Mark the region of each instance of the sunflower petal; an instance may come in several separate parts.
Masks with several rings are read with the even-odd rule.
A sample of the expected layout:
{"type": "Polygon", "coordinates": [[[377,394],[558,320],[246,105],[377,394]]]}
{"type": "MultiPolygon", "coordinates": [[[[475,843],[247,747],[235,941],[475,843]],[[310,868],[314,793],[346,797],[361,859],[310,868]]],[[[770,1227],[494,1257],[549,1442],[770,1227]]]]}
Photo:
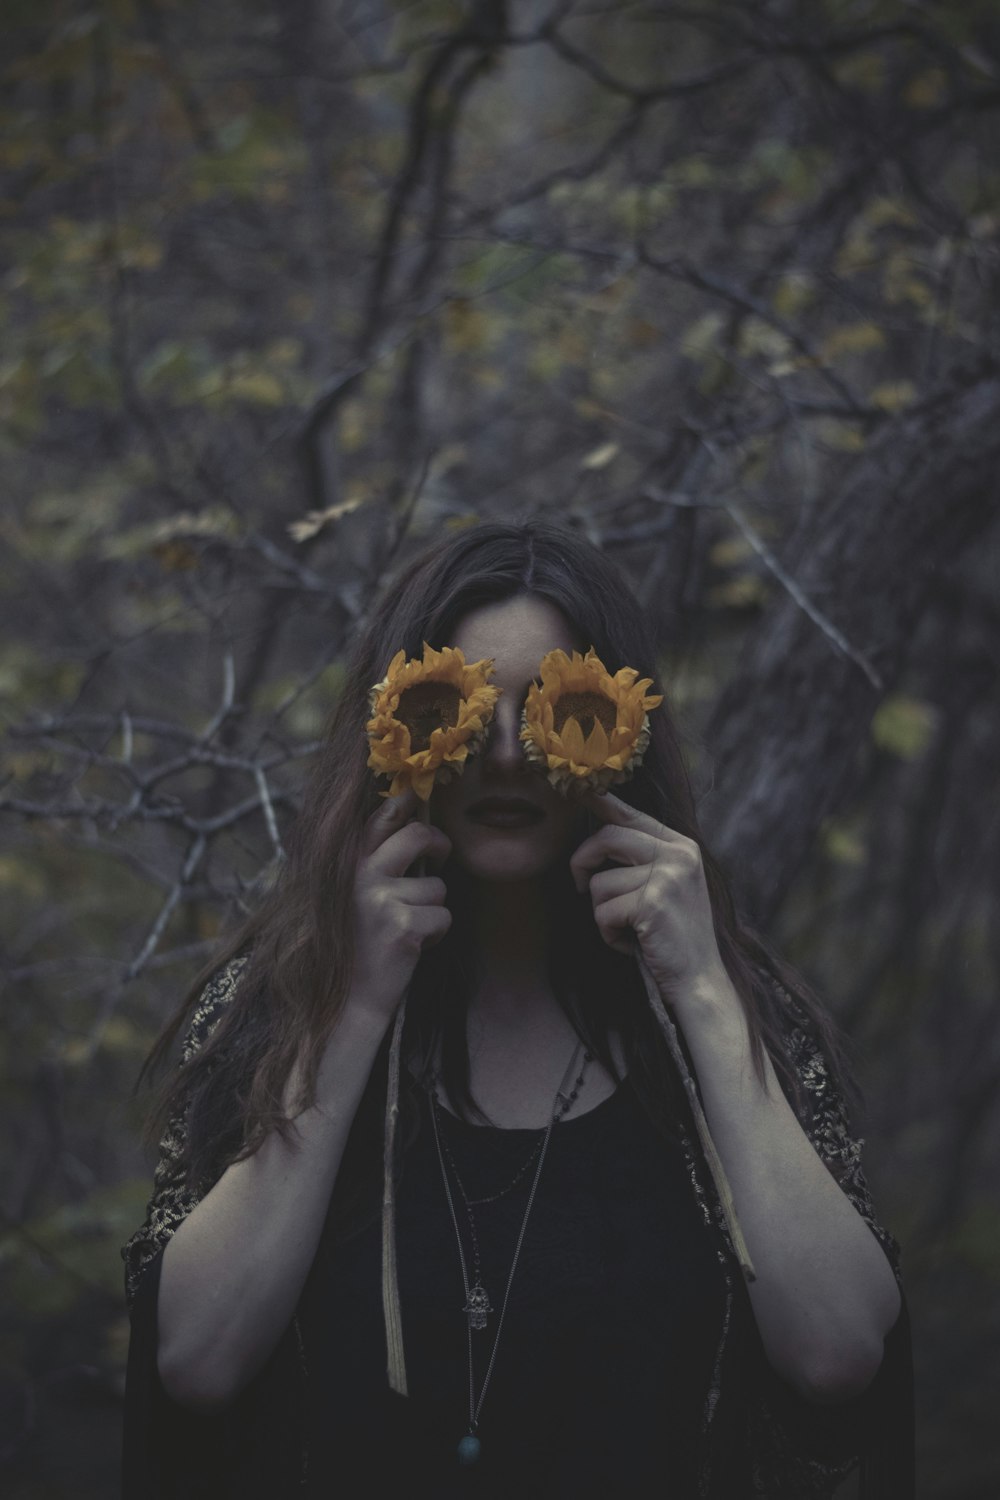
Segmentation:
{"type": "Polygon", "coordinates": [[[387,795],[398,795],[410,785],[425,802],[437,778],[443,781],[461,772],[468,757],[480,748],[500,690],[487,681],[493,670],[493,658],[466,665],[461,649],[446,646],[438,650],[423,641],[421,657],[407,660],[402,650],[394,654],[385,678],[369,690],[371,717],[364,727],[369,740],[368,767],[391,780],[387,795]]]}
{"type": "Polygon", "coordinates": [[[608,738],[600,721],[596,719],[593,728],[585,743],[583,760],[585,764],[595,769],[600,768],[605,762],[609,753],[608,738]]]}
{"type": "Polygon", "coordinates": [[[631,775],[641,762],[649,740],[648,712],[663,702],[663,696],[646,694],[654,679],[640,678],[636,668],[624,667],[610,674],[592,644],[584,654],[574,650],[571,657],[558,648],[546,654],[539,666],[539,681],[531,685],[522,712],[521,738],[528,761],[546,771],[550,783],[566,793],[588,786],[603,790],[631,775]]]}

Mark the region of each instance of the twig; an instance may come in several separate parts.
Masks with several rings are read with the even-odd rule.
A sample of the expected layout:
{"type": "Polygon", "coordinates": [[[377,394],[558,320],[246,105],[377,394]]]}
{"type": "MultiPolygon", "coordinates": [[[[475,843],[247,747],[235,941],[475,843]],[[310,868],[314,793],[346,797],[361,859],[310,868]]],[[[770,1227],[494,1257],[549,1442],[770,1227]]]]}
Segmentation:
{"type": "Polygon", "coordinates": [[[205,851],[206,837],[200,832],[192,842],[178,878],[171,889],[144,943],[138,953],[128,966],[123,976],[123,983],[130,982],[141,970],[157,946],[169,919],[177,905],[181,895],[198,865],[205,851]]]}
{"type": "Polygon", "coordinates": [[[192,842],[178,877],[168,894],[141,948],[119,977],[117,983],[109,987],[95,1018],[88,1040],[84,1061],[89,1062],[97,1052],[106,1029],[124,989],[142,970],[153,955],[173,912],[205,852],[208,839],[200,833],[192,842]]]}
{"type": "Polygon", "coordinates": [[[200,741],[203,745],[212,739],[232,710],[235,687],[235,667],[232,651],[226,650],[223,660],[223,694],[220,706],[200,736],[200,741]]]}
{"type": "Polygon", "coordinates": [[[881,676],[865,655],[851,644],[837,626],[814,605],[791,575],[786,571],[762,538],[747,520],[733,501],[721,501],[722,505],[750,544],[799,607],[813,621],[838,649],[861,669],[872,686],[880,693],[884,692],[885,685],[881,676]]]}
{"type": "Polygon", "coordinates": [[[285,853],[280,838],[268,784],[262,767],[258,764],[253,768],[259,792],[266,825],[275,853],[279,859],[284,859],[285,853]]]}

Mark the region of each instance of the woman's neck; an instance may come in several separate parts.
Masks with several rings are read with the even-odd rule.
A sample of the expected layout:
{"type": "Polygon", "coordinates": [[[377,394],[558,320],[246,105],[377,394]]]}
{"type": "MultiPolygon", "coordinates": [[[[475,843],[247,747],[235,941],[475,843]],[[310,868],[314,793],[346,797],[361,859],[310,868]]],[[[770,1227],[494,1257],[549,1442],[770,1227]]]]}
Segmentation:
{"type": "MultiPolygon", "coordinates": [[[[494,1123],[509,1128],[542,1128],[550,1120],[555,1090],[560,1086],[580,1040],[552,988],[548,971],[548,909],[545,890],[541,882],[469,885],[465,892],[475,960],[467,1017],[471,1093],[494,1123]]],[[[589,1068],[573,1112],[590,1109],[613,1091],[616,1082],[596,1058],[589,1068]]],[[[611,1042],[621,1074],[625,1071],[619,1040],[613,1033],[611,1042]]]]}
{"type": "Polygon", "coordinates": [[[470,890],[470,914],[477,971],[469,1004],[470,1030],[478,1027],[505,1034],[544,1029],[561,1012],[548,977],[548,922],[545,892],[540,880],[511,883],[478,883],[470,890]]]}

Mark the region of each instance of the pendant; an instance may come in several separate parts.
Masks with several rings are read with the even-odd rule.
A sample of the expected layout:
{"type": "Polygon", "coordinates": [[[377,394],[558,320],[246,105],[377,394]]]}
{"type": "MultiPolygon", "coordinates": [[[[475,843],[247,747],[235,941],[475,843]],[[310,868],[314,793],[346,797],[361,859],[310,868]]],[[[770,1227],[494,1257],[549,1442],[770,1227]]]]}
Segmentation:
{"type": "Polygon", "coordinates": [[[461,1465],[470,1465],[476,1463],[480,1457],[481,1445],[479,1439],[470,1432],[460,1440],[457,1450],[458,1460],[461,1465]]]}
{"type": "Polygon", "coordinates": [[[486,1290],[478,1280],[475,1285],[469,1290],[467,1303],[463,1310],[468,1316],[470,1328],[478,1330],[486,1328],[487,1324],[487,1315],[493,1311],[486,1290]]]}

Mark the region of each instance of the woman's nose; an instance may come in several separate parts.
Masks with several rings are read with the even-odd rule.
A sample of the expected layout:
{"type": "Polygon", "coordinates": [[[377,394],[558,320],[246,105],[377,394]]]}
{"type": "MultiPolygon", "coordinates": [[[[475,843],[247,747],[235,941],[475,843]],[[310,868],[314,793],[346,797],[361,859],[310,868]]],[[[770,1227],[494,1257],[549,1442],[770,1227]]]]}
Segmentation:
{"type": "Polygon", "coordinates": [[[486,759],[495,766],[521,768],[525,763],[524,746],[520,740],[521,718],[520,708],[513,702],[506,703],[502,696],[496,706],[487,731],[484,753],[486,759]]]}

